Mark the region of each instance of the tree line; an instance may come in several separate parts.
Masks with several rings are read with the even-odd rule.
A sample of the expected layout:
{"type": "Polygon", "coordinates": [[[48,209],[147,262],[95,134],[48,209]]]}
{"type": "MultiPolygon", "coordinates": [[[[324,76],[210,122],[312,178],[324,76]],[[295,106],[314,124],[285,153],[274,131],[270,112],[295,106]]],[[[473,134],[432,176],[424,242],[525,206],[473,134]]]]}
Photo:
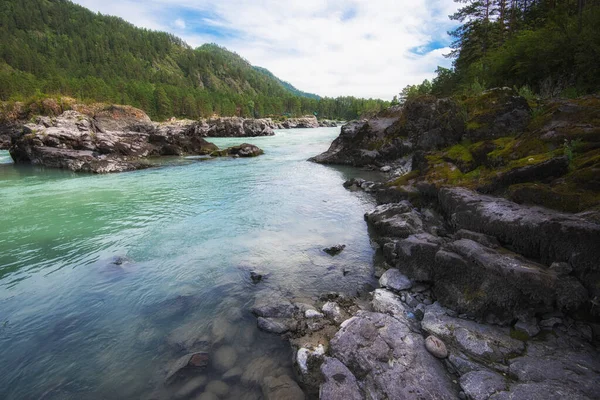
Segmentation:
{"type": "Polygon", "coordinates": [[[600,89],[600,0],[454,0],[464,5],[449,18],[461,24],[449,33],[454,39],[449,57],[453,59],[452,69],[440,67],[436,70],[437,76],[431,81],[427,80],[420,84],[404,87],[399,99],[421,94],[433,94],[441,96],[478,91],[488,88],[503,86],[514,87],[546,97],[561,96],[571,97],[596,92],[600,89]]]}

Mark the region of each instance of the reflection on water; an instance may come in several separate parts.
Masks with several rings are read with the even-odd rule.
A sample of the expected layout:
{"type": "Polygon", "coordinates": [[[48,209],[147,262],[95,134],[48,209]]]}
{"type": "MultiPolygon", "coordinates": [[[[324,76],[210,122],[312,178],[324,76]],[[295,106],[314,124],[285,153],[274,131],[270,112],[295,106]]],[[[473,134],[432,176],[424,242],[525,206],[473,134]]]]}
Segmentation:
{"type": "MultiPolygon", "coordinates": [[[[0,399],[46,399],[195,398],[206,389],[222,398],[244,398],[241,394],[260,396],[260,380],[264,375],[292,374],[289,348],[276,337],[256,330],[256,321],[248,311],[258,290],[275,290],[291,297],[314,297],[326,291],[342,291],[352,294],[371,282],[373,252],[362,216],[373,204],[363,193],[350,193],[342,187],[343,181],[360,173],[352,169],[321,166],[304,160],[326,149],[340,130],[333,128],[278,131],[277,136],[251,139],[267,153],[260,158],[207,160],[168,159],[163,167],[123,174],[99,176],[0,164],[0,399]],[[207,369],[178,374],[167,386],[164,381],[173,363],[188,352],[208,352],[210,359],[207,369]],[[320,250],[339,243],[348,245],[339,256],[331,257],[320,250]],[[268,275],[266,280],[254,286],[247,275],[254,268],[268,275]]],[[[221,147],[242,143],[241,139],[214,139],[221,147]]],[[[7,158],[7,152],[0,152],[0,161],[7,158]]]]}

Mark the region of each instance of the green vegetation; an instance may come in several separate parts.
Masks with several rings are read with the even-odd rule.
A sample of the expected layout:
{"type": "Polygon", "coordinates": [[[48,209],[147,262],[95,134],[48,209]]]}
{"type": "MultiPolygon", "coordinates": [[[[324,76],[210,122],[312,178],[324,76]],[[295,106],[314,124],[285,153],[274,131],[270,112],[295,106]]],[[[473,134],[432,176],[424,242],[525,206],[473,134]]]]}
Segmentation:
{"type": "Polygon", "coordinates": [[[299,91],[291,85],[278,79],[265,69],[252,66],[240,56],[214,44],[206,44],[194,50],[180,39],[170,34],[137,28],[119,18],[100,15],[65,0],[4,0],[0,9],[0,101],[38,101],[47,97],[70,96],[84,102],[99,102],[125,104],[140,108],[156,119],[164,119],[173,116],[192,118],[207,117],[212,115],[257,117],[285,115],[294,116],[317,113],[320,118],[351,120],[365,113],[377,112],[389,105],[385,101],[350,97],[324,98],[299,91]]]}
{"type": "Polygon", "coordinates": [[[486,89],[497,87],[513,87],[534,106],[536,94],[544,98],[558,96],[573,98],[598,91],[600,87],[599,63],[600,53],[600,0],[454,0],[464,5],[450,18],[461,23],[459,27],[450,33],[455,39],[450,57],[454,58],[453,69],[438,67],[437,76],[431,82],[427,80],[421,84],[409,86],[402,90],[401,97],[405,98],[419,94],[433,94],[438,96],[461,95],[471,96],[479,94],[486,89]]]}
{"type": "MultiPolygon", "coordinates": [[[[524,130],[513,135],[479,141],[472,143],[466,140],[460,143],[425,155],[426,163],[421,165],[421,171],[414,171],[388,184],[407,192],[419,182],[427,182],[438,187],[445,185],[456,185],[503,195],[516,202],[534,204],[569,212],[579,212],[585,210],[600,210],[600,99],[596,96],[588,96],[572,100],[556,100],[544,103],[542,112],[535,116],[524,130]],[[523,181],[499,183],[501,178],[524,167],[534,166],[565,155],[569,161],[569,168],[553,177],[530,175],[523,181]]],[[[467,98],[465,102],[472,104],[486,104],[487,95],[483,94],[476,98],[467,98]]],[[[487,108],[483,107],[478,110],[479,115],[485,120],[487,108]]],[[[494,107],[490,107],[487,113],[495,115],[494,107]]]]}

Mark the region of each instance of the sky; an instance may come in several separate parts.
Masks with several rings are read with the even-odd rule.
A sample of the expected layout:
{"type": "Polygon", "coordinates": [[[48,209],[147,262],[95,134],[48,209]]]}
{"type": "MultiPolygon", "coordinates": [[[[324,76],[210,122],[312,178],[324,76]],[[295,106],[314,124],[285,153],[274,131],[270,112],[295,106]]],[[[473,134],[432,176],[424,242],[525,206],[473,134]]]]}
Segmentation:
{"type": "Polygon", "coordinates": [[[449,67],[452,61],[445,58],[451,39],[446,33],[454,27],[448,16],[458,8],[454,0],[203,0],[73,0],[77,3],[102,14],[116,15],[140,27],[173,33],[194,47],[207,43],[215,43],[239,54],[251,63],[268,69],[281,79],[289,82],[302,91],[333,97],[348,95],[359,97],[390,99],[406,86],[434,77],[437,65],[449,67]]]}

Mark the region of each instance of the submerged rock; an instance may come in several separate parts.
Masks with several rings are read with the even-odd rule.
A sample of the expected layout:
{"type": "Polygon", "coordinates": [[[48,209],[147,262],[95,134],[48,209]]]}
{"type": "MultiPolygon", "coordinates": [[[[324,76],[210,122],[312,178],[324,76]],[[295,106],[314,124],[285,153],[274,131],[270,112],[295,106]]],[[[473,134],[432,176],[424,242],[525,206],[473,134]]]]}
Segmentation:
{"type": "Polygon", "coordinates": [[[345,249],[346,245],[342,244],[340,244],[327,248],[323,249],[324,252],[332,256],[338,255],[340,253],[345,249]]]}
{"type": "Polygon", "coordinates": [[[291,318],[268,318],[258,317],[257,324],[260,329],[270,333],[281,334],[293,330],[297,329],[297,321],[291,318]]]}
{"type": "Polygon", "coordinates": [[[181,374],[191,371],[197,370],[201,370],[207,367],[209,362],[209,357],[208,353],[204,352],[199,352],[195,353],[191,353],[184,356],[175,361],[169,369],[166,376],[166,383],[170,384],[176,380],[181,374]]]}
{"type": "Polygon", "coordinates": [[[213,364],[216,369],[223,372],[230,370],[235,364],[237,360],[237,353],[233,347],[229,346],[222,346],[214,353],[213,358],[213,364]]]}
{"type": "Polygon", "coordinates": [[[283,375],[278,377],[270,376],[264,378],[261,385],[263,394],[265,400],[304,400],[305,396],[303,392],[295,381],[289,375],[283,375]]]}

